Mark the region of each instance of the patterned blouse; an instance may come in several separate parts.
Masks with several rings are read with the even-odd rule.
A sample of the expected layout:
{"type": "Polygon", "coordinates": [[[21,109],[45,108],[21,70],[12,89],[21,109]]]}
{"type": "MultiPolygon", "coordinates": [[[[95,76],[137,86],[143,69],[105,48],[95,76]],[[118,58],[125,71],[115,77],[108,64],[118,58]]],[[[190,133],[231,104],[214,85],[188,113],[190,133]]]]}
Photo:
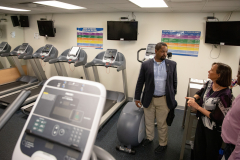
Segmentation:
{"type": "Polygon", "coordinates": [[[205,84],[204,85],[202,89],[195,93],[201,97],[199,105],[205,109],[211,112],[210,114],[210,118],[209,118],[198,111],[197,116],[198,118],[202,118],[203,123],[205,127],[209,128],[210,130],[214,130],[221,131],[221,128],[223,120],[227,113],[230,109],[232,105],[232,102],[234,98],[229,88],[226,88],[219,91],[215,91],[215,93],[212,89],[213,82],[210,80],[205,84]]]}

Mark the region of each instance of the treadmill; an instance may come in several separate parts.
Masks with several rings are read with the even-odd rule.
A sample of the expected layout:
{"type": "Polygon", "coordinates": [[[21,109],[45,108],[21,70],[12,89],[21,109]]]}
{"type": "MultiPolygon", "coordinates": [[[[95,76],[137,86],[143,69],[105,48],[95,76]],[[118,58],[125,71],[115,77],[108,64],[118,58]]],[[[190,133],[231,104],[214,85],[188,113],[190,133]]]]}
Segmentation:
{"type": "Polygon", "coordinates": [[[93,68],[94,77],[96,82],[100,82],[98,73],[97,66],[103,66],[107,68],[109,67],[116,68],[117,68],[117,72],[122,71],[123,85],[124,93],[120,92],[107,90],[107,96],[105,105],[103,113],[103,115],[100,122],[99,127],[103,126],[112,115],[120,108],[122,104],[126,102],[128,98],[127,82],[126,69],[126,62],[125,58],[123,54],[117,51],[117,49],[108,49],[105,51],[101,52],[90,62],[85,65],[86,68],[91,67],[93,68]]]}
{"type": "MultiPolygon", "coordinates": [[[[63,62],[68,63],[74,63],[74,67],[83,66],[86,78],[88,79],[88,74],[87,70],[84,65],[87,63],[87,56],[86,52],[79,47],[73,47],[70,49],[68,49],[63,52],[58,58],[51,59],[49,60],[49,64],[54,64],[56,68],[57,72],[59,76],[63,76],[68,77],[66,70],[64,66],[63,62]]],[[[31,103],[21,108],[21,109],[24,114],[29,115],[31,111],[33,106],[34,106],[35,102],[33,103],[31,103]]],[[[58,86],[64,88],[65,85],[61,85],[63,86],[58,86]]]]}
{"type": "Polygon", "coordinates": [[[58,58],[50,60],[49,63],[50,64],[54,64],[57,71],[58,75],[68,77],[68,75],[66,71],[65,67],[63,63],[74,63],[74,67],[77,67],[82,66],[85,74],[86,79],[89,80],[89,76],[88,71],[85,67],[85,65],[87,62],[87,56],[86,52],[79,47],[75,47],[75,46],[71,48],[64,51],[58,58]]]}
{"type": "MultiPolygon", "coordinates": [[[[10,57],[12,58],[14,62],[16,67],[17,67],[21,77],[17,79],[17,80],[13,82],[7,83],[0,85],[0,96],[5,95],[12,92],[25,88],[31,86],[35,85],[38,83],[38,79],[36,77],[30,76],[25,75],[25,74],[20,63],[18,59],[23,59],[23,57],[28,55],[32,55],[33,51],[32,47],[27,43],[23,43],[23,44],[17,47],[12,51],[10,53],[6,52],[5,53],[1,53],[1,57],[10,57]]],[[[10,46],[4,42],[6,44],[4,48],[9,48],[7,49],[8,51],[10,46]]],[[[3,46],[1,42],[1,44],[0,46],[3,46]]]]}
{"type": "MultiPolygon", "coordinates": [[[[11,49],[11,46],[6,42],[2,42],[0,45],[0,55],[3,53],[9,53],[11,49]]],[[[4,69],[4,65],[0,62],[0,69],[4,69]]]]}
{"type": "Polygon", "coordinates": [[[0,55],[3,53],[9,53],[11,49],[11,46],[6,42],[2,42],[0,45],[0,55]]]}
{"type": "MultiPolygon", "coordinates": [[[[41,81],[38,85],[29,87],[25,89],[32,91],[29,97],[22,105],[23,106],[33,102],[37,99],[38,95],[47,79],[45,74],[40,63],[38,59],[40,58],[43,59],[44,62],[48,62],[51,59],[56,58],[58,54],[58,50],[52,45],[47,44],[39,49],[32,55],[28,55],[23,57],[23,59],[34,59],[35,62],[38,69],[38,74],[42,75],[41,76],[41,81]]],[[[22,90],[20,90],[11,94],[3,95],[5,96],[0,96],[0,104],[7,106],[11,103],[17,98],[21,91],[22,90]]]]}

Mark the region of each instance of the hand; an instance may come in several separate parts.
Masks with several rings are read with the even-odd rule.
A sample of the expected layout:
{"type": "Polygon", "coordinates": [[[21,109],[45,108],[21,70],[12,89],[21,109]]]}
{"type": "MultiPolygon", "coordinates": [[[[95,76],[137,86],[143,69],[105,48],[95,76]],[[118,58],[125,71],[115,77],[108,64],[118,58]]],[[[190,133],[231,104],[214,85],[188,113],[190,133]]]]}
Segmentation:
{"type": "Polygon", "coordinates": [[[142,107],[142,103],[138,100],[136,100],[135,103],[138,108],[141,108],[142,107]]]}
{"type": "Polygon", "coordinates": [[[194,98],[190,97],[184,97],[189,100],[187,102],[189,107],[192,107],[198,110],[198,109],[200,106],[196,103],[194,98]]]}

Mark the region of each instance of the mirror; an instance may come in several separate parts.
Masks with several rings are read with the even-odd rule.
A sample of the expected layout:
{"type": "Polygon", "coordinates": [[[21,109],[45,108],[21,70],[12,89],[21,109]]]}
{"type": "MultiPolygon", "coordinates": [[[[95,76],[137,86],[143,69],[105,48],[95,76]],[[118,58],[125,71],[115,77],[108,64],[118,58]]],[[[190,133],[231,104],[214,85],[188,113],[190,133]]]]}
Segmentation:
{"type": "MultiPolygon", "coordinates": [[[[19,26],[13,27],[12,21],[11,18],[12,15],[9,15],[5,16],[4,14],[0,14],[0,43],[3,42],[8,42],[8,43],[11,47],[11,51],[19,45],[21,45],[23,42],[24,44],[24,35],[23,28],[19,26]]],[[[15,67],[12,57],[0,57],[0,70],[5,69],[12,68],[10,67],[15,67]]],[[[26,61],[24,60],[19,60],[19,61],[23,66],[26,65],[26,61]]]]}

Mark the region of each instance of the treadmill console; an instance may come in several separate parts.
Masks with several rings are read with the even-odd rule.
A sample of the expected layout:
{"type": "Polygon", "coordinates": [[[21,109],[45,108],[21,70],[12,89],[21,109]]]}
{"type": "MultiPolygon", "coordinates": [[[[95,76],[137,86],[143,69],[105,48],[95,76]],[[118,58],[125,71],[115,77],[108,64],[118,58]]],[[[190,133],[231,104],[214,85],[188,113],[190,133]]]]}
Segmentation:
{"type": "Polygon", "coordinates": [[[50,55],[48,54],[50,54],[53,47],[53,45],[47,44],[46,44],[43,49],[40,55],[42,57],[40,58],[44,58],[48,56],[50,55]]]}
{"type": "Polygon", "coordinates": [[[156,44],[148,44],[147,48],[146,49],[146,53],[144,58],[147,59],[151,59],[155,57],[155,48],[156,44]]]}
{"type": "Polygon", "coordinates": [[[0,45],[0,52],[2,52],[7,45],[9,43],[5,42],[2,42],[0,45]]]}
{"type": "Polygon", "coordinates": [[[23,54],[25,53],[29,45],[28,43],[23,43],[19,48],[17,52],[18,55],[23,54]]]}
{"type": "Polygon", "coordinates": [[[13,156],[13,160],[23,159],[28,160],[32,159],[37,160],[43,159],[46,160],[84,160],[89,159],[96,136],[106,97],[106,89],[102,84],[90,81],[66,77],[51,77],[45,84],[40,94],[26,123],[15,148],[13,156]]]}
{"type": "Polygon", "coordinates": [[[68,53],[67,58],[69,61],[77,59],[79,54],[81,50],[81,48],[79,47],[72,47],[68,53]]]}
{"type": "Polygon", "coordinates": [[[108,63],[106,62],[111,63],[115,62],[117,55],[118,52],[117,49],[107,49],[105,52],[104,56],[103,57],[103,62],[104,62],[108,63]]]}

